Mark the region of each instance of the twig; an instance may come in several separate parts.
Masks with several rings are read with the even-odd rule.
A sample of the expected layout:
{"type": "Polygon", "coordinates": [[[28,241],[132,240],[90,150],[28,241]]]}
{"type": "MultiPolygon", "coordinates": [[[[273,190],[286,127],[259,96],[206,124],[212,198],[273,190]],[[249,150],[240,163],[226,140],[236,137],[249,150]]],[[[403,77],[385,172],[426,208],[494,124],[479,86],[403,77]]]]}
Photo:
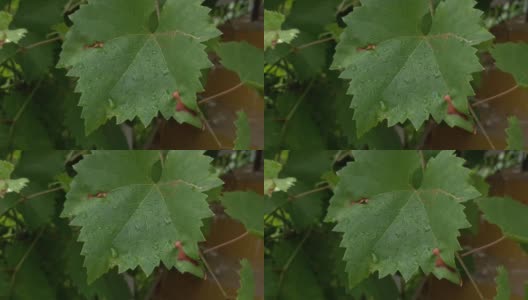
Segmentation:
{"type": "Polygon", "coordinates": [[[202,121],[203,121],[207,129],[210,133],[215,141],[219,147],[219,148],[223,148],[223,146],[219,140],[216,134],[212,128],[209,123],[205,118],[206,117],[202,117],[202,121]]]}
{"type": "Polygon", "coordinates": [[[287,129],[289,121],[291,120],[300,105],[306,97],[314,83],[315,80],[311,80],[309,84],[304,92],[299,98],[286,117],[282,128],[281,131],[279,139],[280,143],[281,144],[287,129]]]}
{"type": "Polygon", "coordinates": [[[213,278],[213,279],[219,288],[223,296],[227,299],[231,299],[231,297],[229,297],[221,284],[214,273],[214,272],[210,267],[207,261],[203,255],[203,254],[199,252],[199,255],[207,269],[213,278]]]}
{"type": "Polygon", "coordinates": [[[467,268],[462,259],[458,253],[455,253],[456,257],[467,275],[471,282],[478,294],[480,299],[483,300],[484,300],[484,297],[477,285],[473,278],[469,272],[467,268]]]}
{"type": "Polygon", "coordinates": [[[223,247],[229,245],[242,239],[248,235],[250,233],[247,231],[246,230],[243,234],[236,237],[230,240],[215,246],[211,248],[209,248],[203,251],[204,254],[206,254],[213,251],[223,247]]]}
{"type": "Polygon", "coordinates": [[[282,269],[279,278],[278,287],[278,291],[280,291],[284,277],[285,273],[288,271],[289,267],[293,261],[300,251],[303,245],[311,233],[312,229],[311,227],[306,233],[305,235],[292,254],[288,259],[286,263],[282,269]]]}
{"type": "Polygon", "coordinates": [[[199,101],[198,100],[198,104],[202,104],[209,101],[219,97],[230,93],[236,90],[244,85],[243,81],[242,83],[241,81],[240,83],[233,87],[219,93],[203,99],[199,101]]]}
{"type": "Polygon", "coordinates": [[[292,51],[293,52],[301,50],[312,46],[328,42],[334,40],[334,37],[329,37],[327,38],[321,39],[310,42],[293,48],[292,51]]]}
{"type": "Polygon", "coordinates": [[[470,112],[474,118],[477,124],[483,133],[486,139],[490,145],[493,150],[496,150],[496,148],[490,138],[488,134],[482,125],[476,114],[470,105],[469,108],[468,106],[470,112]]]}
{"type": "Polygon", "coordinates": [[[40,79],[37,84],[31,93],[26,99],[25,101],[21,107],[17,112],[10,127],[9,131],[8,140],[8,144],[7,142],[8,147],[11,147],[11,145],[13,138],[14,131],[16,123],[23,113],[36,92],[39,89],[43,79],[40,79]]]}
{"type": "Polygon", "coordinates": [[[54,38],[42,41],[32,44],[28,46],[22,47],[17,50],[17,54],[18,53],[43,45],[51,43],[56,41],[61,40],[61,37],[56,37],[54,38]]]}
{"type": "Polygon", "coordinates": [[[495,245],[499,243],[505,239],[507,237],[503,236],[502,237],[492,242],[477,248],[475,248],[469,251],[462,254],[461,253],[461,257],[464,257],[474,253],[485,249],[495,245]]]}
{"type": "Polygon", "coordinates": [[[16,266],[13,272],[10,283],[10,294],[14,286],[17,273],[20,269],[27,258],[44,232],[45,228],[44,226],[40,231],[37,236],[32,242],[32,243],[16,266]]]}
{"type": "Polygon", "coordinates": [[[307,191],[293,196],[290,196],[289,198],[290,202],[292,200],[298,199],[311,194],[326,190],[326,189],[330,189],[330,185],[327,185],[325,186],[307,191]]]}
{"type": "Polygon", "coordinates": [[[514,91],[518,88],[519,88],[519,85],[515,85],[515,86],[505,91],[498,94],[485,99],[479,100],[473,103],[472,106],[477,106],[490,101],[501,97],[514,91]]]}

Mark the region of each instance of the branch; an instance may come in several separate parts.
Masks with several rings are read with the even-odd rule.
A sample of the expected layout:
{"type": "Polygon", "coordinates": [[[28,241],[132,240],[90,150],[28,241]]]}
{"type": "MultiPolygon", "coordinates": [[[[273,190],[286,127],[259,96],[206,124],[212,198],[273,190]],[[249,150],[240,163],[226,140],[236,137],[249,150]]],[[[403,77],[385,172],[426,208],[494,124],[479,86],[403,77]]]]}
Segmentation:
{"type": "Polygon", "coordinates": [[[212,128],[209,123],[205,118],[206,117],[202,117],[202,121],[204,122],[205,126],[212,136],[215,141],[221,150],[223,147],[223,146],[221,142],[219,140],[216,134],[212,128]]]}
{"type": "Polygon", "coordinates": [[[29,50],[36,47],[47,44],[52,43],[56,41],[61,40],[61,37],[56,37],[54,38],[38,42],[24,47],[19,48],[16,53],[25,52],[23,51],[29,50]]]}
{"type": "Polygon", "coordinates": [[[236,237],[230,240],[203,251],[203,254],[206,254],[213,251],[223,247],[229,245],[242,239],[248,235],[250,233],[247,231],[246,230],[243,234],[236,237]]]}
{"type": "Polygon", "coordinates": [[[331,188],[330,185],[327,185],[322,187],[307,191],[293,196],[290,196],[289,199],[290,201],[301,198],[308,195],[329,189],[331,188]]]}
{"type": "Polygon", "coordinates": [[[511,88],[505,91],[498,94],[485,99],[479,100],[472,104],[472,106],[477,106],[490,101],[501,97],[514,91],[519,88],[519,85],[516,85],[511,88]]]}
{"type": "Polygon", "coordinates": [[[300,251],[303,245],[311,233],[312,229],[311,227],[306,233],[305,235],[292,254],[288,259],[286,263],[282,269],[280,273],[278,285],[278,289],[276,290],[280,291],[284,278],[284,274],[286,273],[289,268],[289,267],[293,261],[300,251]]]}
{"type": "Polygon", "coordinates": [[[492,242],[477,248],[475,248],[469,251],[462,254],[461,253],[461,257],[464,257],[474,253],[485,249],[495,245],[499,243],[505,239],[507,237],[503,236],[502,237],[492,242]]]}
{"type": "Polygon", "coordinates": [[[10,295],[14,286],[17,273],[20,269],[27,258],[35,246],[37,242],[41,237],[45,229],[45,227],[43,227],[40,231],[37,236],[32,242],[32,243],[16,266],[13,272],[10,283],[10,295]]]}
{"type": "Polygon", "coordinates": [[[20,108],[17,112],[15,116],[12,121],[13,121],[10,127],[8,137],[8,142],[7,144],[9,148],[11,148],[11,144],[13,139],[14,131],[16,123],[19,119],[23,113],[36,92],[40,87],[41,84],[43,80],[39,80],[37,84],[20,108]]]}
{"type": "Polygon", "coordinates": [[[229,297],[221,284],[214,273],[214,272],[210,267],[207,261],[204,256],[200,251],[199,254],[199,255],[207,269],[213,278],[213,279],[217,285],[220,290],[222,294],[225,299],[234,299],[231,297],[229,297]]]}
{"type": "Polygon", "coordinates": [[[468,106],[470,112],[474,118],[477,124],[483,133],[487,141],[490,145],[493,150],[496,150],[496,148],[493,143],[488,134],[482,125],[476,114],[470,105],[469,108],[468,106]]]}
{"type": "Polygon", "coordinates": [[[243,81],[242,83],[241,81],[240,83],[233,87],[219,93],[203,99],[199,101],[198,100],[198,104],[202,104],[219,97],[230,93],[236,90],[244,85],[243,81]]]}
{"type": "Polygon", "coordinates": [[[462,259],[458,253],[457,252],[456,257],[467,275],[475,289],[478,294],[480,299],[483,300],[485,299],[478,286],[472,277],[462,259]]]}
{"type": "Polygon", "coordinates": [[[326,38],[318,40],[313,41],[299,46],[293,48],[291,52],[295,52],[312,46],[324,43],[335,40],[334,37],[328,37],[330,38],[326,38]]]}
{"type": "Polygon", "coordinates": [[[281,131],[279,139],[281,145],[287,129],[289,121],[292,119],[298,108],[303,101],[306,97],[314,83],[315,80],[312,80],[307,87],[304,93],[300,96],[298,100],[292,108],[291,110],[286,117],[281,131]]]}

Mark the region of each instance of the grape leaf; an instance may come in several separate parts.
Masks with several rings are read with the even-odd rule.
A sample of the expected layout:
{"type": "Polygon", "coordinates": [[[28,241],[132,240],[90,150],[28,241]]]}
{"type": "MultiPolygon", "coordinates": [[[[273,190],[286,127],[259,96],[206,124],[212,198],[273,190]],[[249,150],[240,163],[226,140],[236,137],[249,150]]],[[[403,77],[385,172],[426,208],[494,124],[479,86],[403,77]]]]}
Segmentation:
{"type": "Polygon", "coordinates": [[[496,66],[501,70],[512,74],[519,86],[528,87],[528,69],[525,67],[528,63],[528,43],[502,43],[494,46],[490,51],[496,62],[496,66]]]}
{"type": "Polygon", "coordinates": [[[421,269],[427,274],[432,273],[439,278],[445,278],[458,283],[459,278],[454,268],[454,253],[461,248],[457,240],[459,230],[470,226],[464,214],[461,202],[480,196],[479,192],[468,183],[470,170],[463,167],[463,160],[454,156],[453,151],[443,151],[429,160],[422,171],[420,155],[413,151],[353,151],[355,161],[350,163],[338,173],[340,180],[330,201],[327,217],[327,221],[338,221],[334,231],[343,232],[342,246],[347,249],[344,256],[352,287],[372,273],[378,270],[380,278],[399,271],[407,281],[421,269]],[[439,254],[445,265],[435,266],[435,258],[434,249],[438,249],[439,254]]]}
{"type": "Polygon", "coordinates": [[[523,150],[524,146],[524,141],[522,129],[519,122],[518,118],[514,116],[508,118],[508,128],[506,129],[507,137],[507,150],[523,150]]]}
{"type": "Polygon", "coordinates": [[[167,118],[173,117],[179,122],[186,122],[201,128],[200,118],[187,111],[176,111],[173,93],[178,91],[185,106],[192,111],[197,111],[196,93],[204,90],[200,81],[201,70],[212,66],[202,43],[221,34],[209,21],[208,8],[201,6],[199,1],[167,0],[162,7],[157,28],[151,32],[148,25],[151,16],[155,14],[155,6],[151,0],[139,0],[135,1],[117,0],[109,2],[105,0],[94,0],[83,6],[71,17],[74,25],[66,36],[59,63],[59,67],[71,67],[68,76],[79,77],[77,89],[82,95],[79,103],[83,108],[82,116],[85,121],[87,133],[91,133],[114,116],[119,124],[137,117],[146,125],[160,112],[167,118]]]}
{"type": "Polygon", "coordinates": [[[242,267],[240,271],[240,288],[238,291],[237,300],[253,300],[255,292],[255,281],[253,272],[250,263],[247,259],[243,259],[241,262],[242,267]]]}
{"type": "Polygon", "coordinates": [[[510,298],[511,292],[509,283],[508,279],[508,275],[506,269],[502,266],[501,266],[497,268],[497,270],[498,274],[495,280],[497,285],[497,293],[495,297],[493,298],[496,300],[509,300],[510,298]]]}
{"type": "Polygon", "coordinates": [[[246,113],[243,111],[237,111],[237,120],[235,121],[236,131],[236,138],[234,146],[234,150],[246,150],[250,149],[251,143],[251,133],[248,119],[246,113]]]}
{"type": "Polygon", "coordinates": [[[72,217],[71,225],[81,227],[79,241],[84,242],[82,253],[85,257],[84,265],[87,269],[88,281],[92,282],[113,267],[118,266],[120,272],[140,266],[148,276],[161,261],[168,267],[175,267],[182,272],[190,272],[198,276],[203,274],[202,268],[190,261],[177,259],[178,251],[175,247],[175,242],[180,241],[187,256],[194,260],[198,259],[198,243],[205,238],[199,228],[203,225],[202,220],[213,215],[208,206],[205,191],[221,185],[222,181],[209,172],[211,158],[203,155],[201,151],[170,151],[159,169],[156,163],[161,162],[159,151],[95,151],[74,166],[78,174],[74,179],[64,206],[62,217],[72,217]],[[161,173],[159,180],[151,175],[154,169],[161,173]]]}
{"type": "Polygon", "coordinates": [[[224,194],[221,200],[222,205],[226,208],[226,213],[231,217],[241,222],[249,232],[257,235],[260,237],[264,236],[263,229],[264,231],[264,225],[262,221],[266,208],[269,206],[261,195],[254,192],[229,192],[224,194]]]}
{"type": "Polygon", "coordinates": [[[337,47],[333,65],[334,69],[345,68],[340,77],[351,81],[348,93],[354,95],[351,107],[355,109],[353,118],[357,123],[358,136],[361,136],[381,121],[387,119],[389,126],[409,120],[418,129],[431,114],[437,122],[445,121],[451,126],[455,125],[468,130],[474,129],[471,122],[466,119],[468,112],[467,97],[475,94],[470,84],[472,74],[483,69],[476,55],[475,45],[494,38],[480,23],[481,12],[473,8],[475,2],[471,0],[447,0],[439,3],[432,17],[430,28],[422,30],[422,21],[429,13],[429,2],[420,0],[387,1],[381,0],[364,0],[361,7],[357,8],[344,19],[347,26],[337,47]],[[450,97],[455,108],[463,116],[456,114],[448,114],[446,96],[450,97]]]}
{"type": "Polygon", "coordinates": [[[264,58],[262,50],[251,45],[246,42],[229,42],[220,44],[217,50],[218,55],[220,56],[222,65],[226,68],[237,73],[241,81],[262,90],[264,86],[263,68],[264,64],[264,58]]]}
{"type": "Polygon", "coordinates": [[[484,214],[484,216],[488,222],[498,225],[505,235],[520,242],[524,243],[528,243],[528,218],[525,217],[528,215],[528,206],[523,204],[508,197],[500,198],[502,197],[488,197],[486,198],[482,198],[477,201],[478,206],[484,214]]]}
{"type": "Polygon", "coordinates": [[[22,28],[9,30],[8,27],[12,20],[12,16],[8,13],[4,11],[0,11],[0,48],[2,48],[4,44],[9,43],[16,43],[26,35],[27,30],[22,28]]]}
{"type": "Polygon", "coordinates": [[[282,30],[282,25],[285,20],[285,16],[278,12],[273,11],[265,10],[264,15],[264,45],[265,49],[271,48],[275,48],[275,45],[282,43],[289,43],[296,37],[299,32],[300,31],[296,29],[282,30]]]}
{"type": "Polygon", "coordinates": [[[10,193],[12,192],[17,193],[21,191],[26,185],[30,181],[26,178],[11,179],[11,175],[14,169],[14,165],[8,162],[0,160],[0,198],[3,198],[6,193],[10,193]]]}

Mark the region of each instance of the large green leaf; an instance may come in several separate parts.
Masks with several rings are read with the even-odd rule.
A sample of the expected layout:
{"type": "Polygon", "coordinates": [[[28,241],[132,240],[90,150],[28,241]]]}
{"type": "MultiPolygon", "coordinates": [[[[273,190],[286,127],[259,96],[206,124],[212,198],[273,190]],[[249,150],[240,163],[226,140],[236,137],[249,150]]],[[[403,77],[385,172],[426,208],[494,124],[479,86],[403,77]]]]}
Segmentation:
{"type": "Polygon", "coordinates": [[[498,44],[493,47],[490,52],[495,60],[498,68],[505,72],[511,73],[519,86],[528,87],[528,68],[525,67],[528,63],[528,43],[504,43],[502,44],[498,44]]]}
{"type": "Polygon", "coordinates": [[[484,214],[485,218],[490,222],[499,226],[505,235],[520,242],[528,243],[528,218],[525,217],[528,215],[528,206],[507,197],[503,198],[499,197],[491,197],[487,198],[478,199],[477,204],[484,214]]]}
{"type": "Polygon", "coordinates": [[[82,6],[71,18],[74,23],[64,43],[59,66],[72,68],[67,75],[79,78],[77,90],[82,93],[80,104],[83,108],[82,116],[85,120],[87,133],[92,132],[114,116],[119,123],[138,117],[146,126],[160,111],[166,118],[173,117],[178,121],[201,126],[199,118],[189,111],[176,111],[173,93],[178,91],[185,106],[192,111],[197,111],[196,94],[204,89],[200,81],[201,70],[212,66],[205,51],[204,42],[219,35],[219,31],[209,21],[208,13],[209,9],[200,5],[200,1],[176,0],[167,0],[162,7],[158,24],[154,30],[149,30],[153,18],[156,18],[155,6],[151,0],[94,0],[82,6]]]}
{"type": "Polygon", "coordinates": [[[74,167],[78,174],[73,181],[64,206],[63,216],[73,218],[72,225],[81,227],[79,241],[84,242],[82,253],[85,257],[85,264],[90,283],[115,266],[122,272],[140,266],[148,276],[161,261],[168,267],[174,266],[182,272],[190,272],[199,276],[203,274],[201,268],[190,261],[177,259],[178,251],[175,247],[175,242],[180,241],[187,256],[193,259],[198,259],[198,243],[204,239],[200,229],[203,224],[202,220],[213,215],[208,206],[205,191],[220,185],[223,182],[209,172],[211,158],[203,155],[201,151],[170,151],[161,164],[161,175],[155,176],[159,173],[160,153],[156,151],[97,151],[87,156],[74,167]]]}
{"type": "Polygon", "coordinates": [[[455,114],[448,114],[445,96],[449,96],[457,110],[463,114],[468,114],[468,97],[475,94],[470,84],[472,73],[482,71],[474,46],[493,37],[480,23],[481,12],[473,8],[475,2],[471,0],[445,0],[437,6],[431,20],[429,12],[429,2],[420,0],[363,0],[361,5],[345,18],[347,26],[337,47],[333,67],[345,69],[340,77],[351,80],[348,93],[354,95],[352,105],[359,135],[361,136],[381,121],[387,119],[389,126],[409,120],[418,129],[431,114],[437,122],[444,120],[451,126],[456,125],[471,130],[472,126],[465,118],[455,114]],[[430,20],[430,28],[424,25],[428,16],[430,20]]]}
{"type": "Polygon", "coordinates": [[[454,156],[453,151],[444,151],[428,161],[422,170],[420,154],[414,151],[353,151],[355,161],[349,164],[338,173],[340,179],[330,203],[326,220],[338,222],[334,230],[343,233],[342,245],[346,250],[344,258],[346,262],[351,284],[356,285],[371,273],[378,270],[380,278],[399,271],[407,281],[421,269],[427,274],[432,273],[439,278],[445,278],[458,283],[458,275],[455,270],[454,253],[461,248],[457,240],[460,228],[470,227],[463,212],[464,208],[461,202],[477,197],[481,194],[468,183],[470,170],[463,167],[463,160],[454,156]],[[441,258],[447,266],[435,266],[435,258],[434,249],[438,249],[441,258]]]}

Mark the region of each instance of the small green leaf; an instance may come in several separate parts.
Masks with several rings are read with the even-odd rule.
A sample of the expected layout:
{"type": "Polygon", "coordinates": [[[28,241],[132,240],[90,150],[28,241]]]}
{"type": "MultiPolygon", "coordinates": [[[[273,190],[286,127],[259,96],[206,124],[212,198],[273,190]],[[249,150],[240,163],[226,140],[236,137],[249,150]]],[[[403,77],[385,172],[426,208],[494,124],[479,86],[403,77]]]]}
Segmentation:
{"type": "Polygon", "coordinates": [[[484,217],[491,223],[498,225],[506,236],[523,243],[528,243],[528,217],[528,206],[512,199],[508,197],[490,197],[488,198],[482,198],[477,200],[477,204],[484,214],[484,217]]]}
{"type": "Polygon", "coordinates": [[[0,48],[2,48],[4,44],[9,43],[17,43],[24,37],[27,32],[27,29],[8,29],[9,25],[12,20],[12,16],[8,13],[4,11],[0,11],[0,48]]]}
{"type": "Polygon", "coordinates": [[[237,73],[241,81],[246,84],[253,86],[259,89],[263,89],[264,85],[264,77],[262,72],[264,65],[264,56],[262,50],[251,45],[246,42],[229,42],[220,44],[217,50],[218,55],[220,56],[222,65],[226,68],[237,73]]]}
{"type": "Polygon", "coordinates": [[[509,126],[506,130],[507,136],[507,150],[523,150],[524,146],[524,139],[522,129],[519,122],[518,118],[514,116],[512,116],[508,118],[508,122],[509,126]]]}
{"type": "Polygon", "coordinates": [[[269,160],[264,160],[264,190],[266,195],[270,196],[274,192],[281,191],[285,192],[296,183],[296,179],[292,177],[282,178],[277,178],[282,168],[281,164],[275,161],[269,160]]]}
{"type": "Polygon", "coordinates": [[[502,266],[501,266],[497,268],[497,270],[498,274],[495,280],[497,285],[497,293],[494,299],[497,300],[509,300],[510,298],[511,292],[509,283],[508,279],[508,275],[506,269],[502,266]]]}
{"type": "Polygon", "coordinates": [[[249,232],[262,237],[264,236],[263,230],[264,225],[262,220],[267,207],[269,206],[264,198],[260,195],[254,192],[226,192],[221,199],[222,204],[226,209],[226,213],[231,217],[241,222],[249,232]]]}
{"type": "Polygon", "coordinates": [[[247,259],[243,259],[241,262],[242,267],[239,273],[240,275],[240,288],[238,292],[237,300],[253,300],[255,293],[255,281],[253,272],[250,263],[247,259]]]}
{"type": "Polygon", "coordinates": [[[237,111],[237,120],[235,121],[236,131],[236,139],[234,145],[234,150],[249,150],[251,146],[251,132],[249,122],[246,113],[243,111],[237,111]]]}
{"type": "Polygon", "coordinates": [[[497,67],[504,72],[511,73],[519,86],[528,87],[528,68],[525,67],[528,65],[528,43],[511,43],[504,43],[495,45],[490,51],[496,62],[497,67]]]}
{"type": "Polygon", "coordinates": [[[26,186],[29,181],[27,178],[11,179],[10,178],[14,168],[13,164],[6,161],[0,161],[0,198],[3,198],[5,194],[13,192],[18,193],[26,186]]]}
{"type": "Polygon", "coordinates": [[[282,30],[282,25],[285,20],[285,16],[278,12],[273,11],[265,10],[264,23],[264,45],[265,49],[270,48],[275,48],[276,45],[282,43],[289,43],[296,37],[300,30],[294,29],[286,30],[282,30]]]}

